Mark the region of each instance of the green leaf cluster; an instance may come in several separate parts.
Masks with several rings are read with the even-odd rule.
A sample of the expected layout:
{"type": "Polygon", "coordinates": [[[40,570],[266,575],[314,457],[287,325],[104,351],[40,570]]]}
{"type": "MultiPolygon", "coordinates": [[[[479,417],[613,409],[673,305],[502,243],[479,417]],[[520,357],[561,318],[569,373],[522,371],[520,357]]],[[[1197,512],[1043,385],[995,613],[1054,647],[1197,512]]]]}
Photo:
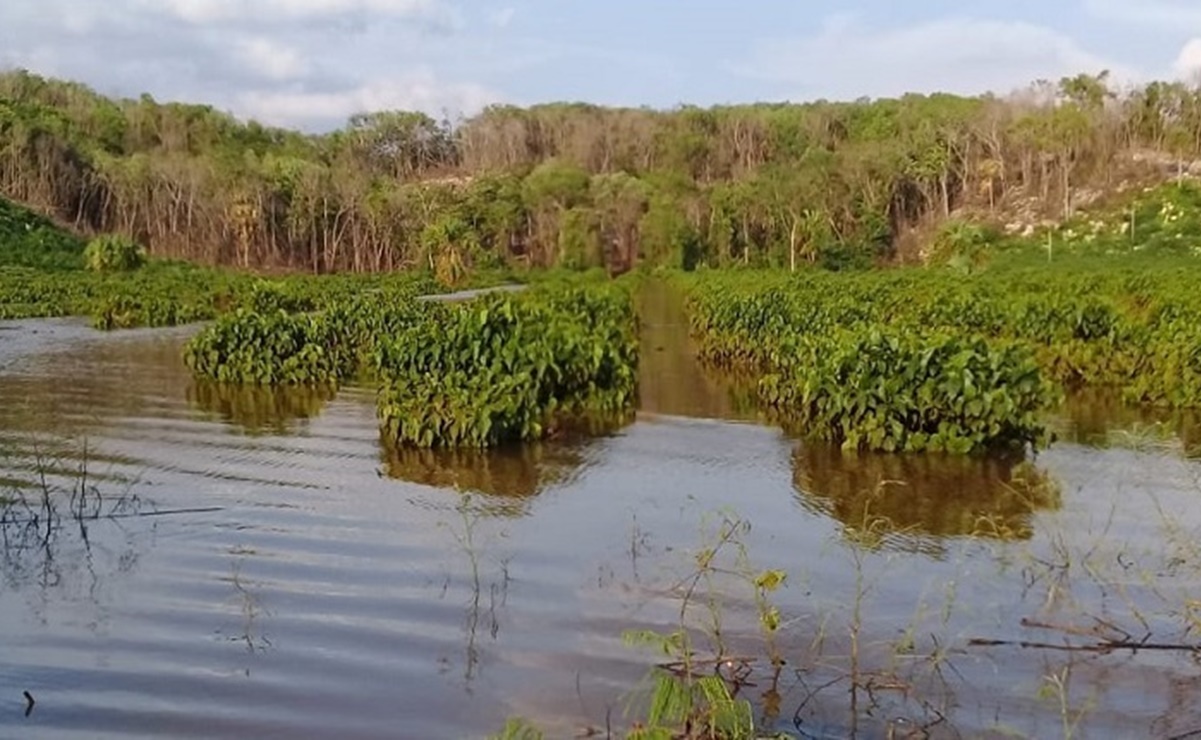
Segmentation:
{"type": "Polygon", "coordinates": [[[324,293],[307,293],[297,284],[256,284],[240,299],[242,305],[196,335],[185,348],[185,362],[197,376],[224,383],[270,386],[288,384],[336,386],[350,377],[370,375],[379,382],[379,413],[385,441],[399,447],[487,447],[510,441],[542,439],[581,425],[594,432],[627,417],[635,403],[638,350],[637,321],[630,296],[623,287],[583,280],[550,280],[522,294],[486,296],[469,302],[443,304],[414,300],[419,281],[398,282],[363,290],[368,281],[360,279],[357,294],[342,293],[325,283],[324,293]]]}
{"type": "Polygon", "coordinates": [[[221,382],[269,386],[287,384],[336,386],[363,370],[379,339],[401,333],[408,325],[426,315],[426,307],[414,300],[415,286],[400,284],[390,289],[344,297],[335,290],[322,295],[294,282],[255,284],[244,299],[245,306],[222,316],[191,339],[185,349],[185,362],[197,376],[221,382]]]}
{"type": "Polygon", "coordinates": [[[84,259],[88,269],[97,272],[115,272],[136,270],[144,265],[146,261],[145,249],[134,241],[124,236],[113,234],[105,234],[92,239],[84,249],[84,259]]]}
{"type": "Polygon", "coordinates": [[[379,346],[375,367],[381,379],[379,411],[385,436],[390,442],[421,447],[461,446],[486,447],[512,441],[542,439],[584,419],[615,419],[629,413],[635,401],[638,348],[636,319],[629,294],[617,287],[575,286],[538,289],[516,296],[494,296],[466,304],[435,307],[427,321],[416,322],[379,346]]]}
{"type": "Polygon", "coordinates": [[[944,450],[962,452],[1015,443],[1041,444],[1047,441],[1036,418],[1058,395],[1047,383],[1068,387],[1087,385],[1119,387],[1130,401],[1177,407],[1201,407],[1201,302],[1191,259],[1139,257],[1001,269],[966,276],[942,269],[913,269],[853,274],[810,273],[791,276],[758,272],[704,273],[678,278],[689,291],[690,316],[701,354],[711,364],[755,375],[761,400],[812,434],[852,447],[881,450],[944,450]]]}
{"type": "Polygon", "coordinates": [[[69,270],[82,268],[83,242],[66,231],[55,226],[50,220],[0,197],[0,266],[35,268],[43,270],[69,270]]]}
{"type": "Polygon", "coordinates": [[[185,362],[196,374],[209,377],[221,382],[263,385],[296,384],[321,384],[336,385],[354,370],[354,349],[344,344],[334,322],[326,315],[291,314],[281,311],[258,313],[249,309],[241,309],[223,317],[188,343],[185,352],[185,362]]]}
{"type": "Polygon", "coordinates": [[[1051,388],[1042,378],[1029,348],[1011,343],[989,343],[980,337],[928,334],[876,327],[864,330],[844,330],[805,338],[782,361],[778,371],[761,378],[759,397],[812,436],[842,444],[843,448],[909,452],[944,451],[960,454],[1003,446],[1044,446],[1049,439],[1038,413],[1054,399],[1051,388]]]}

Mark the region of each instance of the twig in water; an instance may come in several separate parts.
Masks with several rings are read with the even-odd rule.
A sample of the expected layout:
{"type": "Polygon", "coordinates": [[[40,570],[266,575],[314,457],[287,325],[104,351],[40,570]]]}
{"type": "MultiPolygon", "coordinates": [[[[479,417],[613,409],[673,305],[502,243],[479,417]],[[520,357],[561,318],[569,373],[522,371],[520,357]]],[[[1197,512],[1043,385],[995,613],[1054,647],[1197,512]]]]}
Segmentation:
{"type": "MultiPolygon", "coordinates": [[[[210,513],[223,511],[225,507],[199,507],[143,512],[119,513],[100,515],[94,518],[101,520],[111,520],[158,517],[189,514],[210,513]]],[[[40,519],[35,515],[24,519],[14,518],[3,521],[4,524],[24,525],[37,523],[40,519]]]]}
{"type": "Polygon", "coordinates": [[[1015,647],[1073,652],[1108,653],[1119,650],[1129,650],[1135,652],[1142,650],[1157,651],[1201,652],[1201,645],[1180,643],[1156,643],[1124,640],[1106,641],[1083,645],[1076,645],[1068,643],[1051,643],[1028,641],[971,638],[967,643],[969,647],[1015,647]]]}

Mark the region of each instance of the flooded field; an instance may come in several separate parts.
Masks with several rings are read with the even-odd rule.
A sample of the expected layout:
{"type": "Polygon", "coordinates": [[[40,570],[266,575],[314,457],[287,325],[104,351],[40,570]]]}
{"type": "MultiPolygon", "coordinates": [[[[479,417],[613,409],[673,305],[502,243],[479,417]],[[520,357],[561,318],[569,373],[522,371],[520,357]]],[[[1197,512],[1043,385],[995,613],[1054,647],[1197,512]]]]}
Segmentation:
{"type": "Polygon", "coordinates": [[[514,716],[527,717],[554,738],[627,727],[626,708],[657,655],[622,644],[626,629],[670,631],[680,624],[681,582],[697,569],[697,552],[719,546],[723,520],[750,524],[738,536],[748,573],[780,569],[788,578],[770,597],[782,617],[774,649],[764,645],[757,594],[735,573],[715,572],[697,601],[716,608],[689,615],[699,649],[721,641],[743,698],[751,698],[762,725],[794,737],[1185,737],[1201,729],[1194,628],[1201,616],[1201,466],[1189,458],[1198,437],[1191,417],[1154,417],[1098,395],[1073,399],[1055,420],[1061,440],[1035,461],[857,456],[799,443],[767,425],[692,359],[678,307],[652,296],[645,302],[640,413],[636,422],[611,435],[491,453],[387,452],[380,445],[372,391],[353,387],[337,394],[234,391],[194,382],[179,359],[189,329],[98,333],[71,319],[0,323],[0,490],[24,489],[34,506],[13,511],[0,532],[0,737],[458,738],[487,736],[514,716]],[[40,489],[78,487],[82,469],[98,518],[61,517],[57,527],[38,528],[40,489]]]}

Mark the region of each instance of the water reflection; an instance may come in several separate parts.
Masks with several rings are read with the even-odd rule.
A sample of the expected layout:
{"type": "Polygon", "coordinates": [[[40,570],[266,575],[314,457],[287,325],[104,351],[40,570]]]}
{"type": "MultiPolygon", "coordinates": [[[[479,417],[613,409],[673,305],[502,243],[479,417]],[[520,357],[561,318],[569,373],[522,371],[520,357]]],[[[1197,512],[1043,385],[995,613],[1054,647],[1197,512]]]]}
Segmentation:
{"type": "Polygon", "coordinates": [[[1034,464],[1017,459],[961,457],[938,455],[899,455],[846,453],[834,446],[801,444],[793,454],[793,482],[803,507],[841,521],[852,533],[873,530],[884,544],[937,552],[940,537],[974,536],[1008,540],[1029,539],[1033,533],[1031,519],[1034,512],[1061,507],[1060,489],[1056,482],[1034,464]]]}
{"type": "MultiPolygon", "coordinates": [[[[1036,516],[1059,505],[1058,493],[1018,461],[855,455],[809,445],[796,449],[772,429],[671,419],[633,426],[614,439],[579,439],[491,451],[381,450],[368,393],[339,400],[202,395],[168,343],[149,337],[27,358],[0,378],[0,446],[12,450],[0,474],[36,493],[36,451],[68,461],[52,469],[69,489],[69,432],[96,440],[95,473],[122,473],[163,508],[59,529],[47,549],[44,537],[0,541],[0,612],[9,640],[2,644],[9,686],[33,689],[45,733],[17,727],[16,711],[0,718],[0,736],[121,734],[148,727],[164,737],[378,737],[399,726],[410,737],[483,736],[511,713],[557,721],[556,737],[620,714],[626,691],[647,668],[619,644],[623,629],[672,626],[678,612],[674,571],[700,543],[690,515],[733,505],[754,524],[753,562],[796,572],[777,597],[786,621],[780,640],[804,684],[754,698],[766,714],[805,712],[802,736],[847,737],[847,698],[867,695],[880,724],[857,728],[867,737],[894,715],[985,732],[996,716],[1033,736],[1048,736],[1059,720],[1056,704],[1032,700],[1047,674],[1061,668],[1027,652],[965,657],[946,636],[1012,636],[1043,599],[993,553],[1053,561],[1064,533],[1073,563],[1088,563],[1100,535],[1087,522],[1114,522],[1113,548],[1153,554],[1139,569],[1160,574],[1159,559],[1191,556],[1147,519],[1139,485],[1149,487],[1178,522],[1180,542],[1197,542],[1196,492],[1183,462],[1169,470],[1162,456],[1085,450],[1067,443],[1046,458],[1063,478],[1071,516],[1036,516]],[[830,537],[848,537],[877,520],[886,557],[826,546],[830,537]],[[1043,533],[1016,547],[979,547],[947,537],[1029,538],[1034,519],[1043,533]],[[295,439],[250,440],[244,431],[301,430],[295,439]],[[871,586],[860,631],[857,575],[871,586]],[[897,547],[933,555],[952,550],[959,557],[893,556],[897,547]],[[821,517],[797,516],[796,500],[821,517]],[[199,517],[190,506],[223,506],[199,517]],[[54,431],[44,444],[31,431],[54,431]]],[[[1074,695],[1098,694],[1097,709],[1080,726],[1112,736],[1145,736],[1146,725],[1164,711],[1163,736],[1188,732],[1191,664],[1181,655],[1179,685],[1168,686],[1159,663],[1139,672],[1134,687],[1081,665],[1074,695]]],[[[676,352],[686,329],[663,321],[658,357],[644,365],[645,410],[684,416],[729,413],[730,393],[712,395],[676,352]]],[[[760,625],[750,593],[723,592],[723,637],[749,654],[759,649],[760,625]]],[[[1126,561],[1110,559],[1111,599],[1161,607],[1124,582],[1126,561]]],[[[1122,405],[1093,405],[1086,412],[1114,416],[1130,436],[1149,418],[1122,405]]],[[[1194,579],[1191,572],[1150,584],[1179,610],[1194,579]]],[[[1071,596],[1091,612],[1112,616],[1110,605],[1081,584],[1071,596]]],[[[1110,435],[1082,410],[1072,424],[1084,434],[1110,435]]]]}
{"type": "Polygon", "coordinates": [[[718,373],[708,373],[698,361],[689,334],[689,326],[680,294],[662,281],[648,281],[638,293],[638,309],[640,317],[639,410],[646,413],[712,419],[753,420],[757,418],[757,407],[750,395],[718,373]]]}
{"type": "Polygon", "coordinates": [[[1119,391],[1105,388],[1090,388],[1071,393],[1055,415],[1052,424],[1060,440],[1101,448],[1122,447],[1143,450],[1159,449],[1182,452],[1189,457],[1201,457],[1201,416],[1194,410],[1175,411],[1167,409],[1130,405],[1123,400],[1119,391]]]}
{"type": "MultiPolygon", "coordinates": [[[[78,329],[66,339],[49,343],[49,349],[39,353],[35,329],[23,335],[28,355],[20,355],[0,378],[0,434],[17,437],[27,433],[38,433],[58,437],[84,437],[100,433],[116,418],[144,418],[158,416],[163,405],[183,396],[189,374],[180,359],[181,339],[177,332],[107,335],[85,329],[78,329]]],[[[0,357],[11,349],[0,347],[0,357]]]]}
{"type": "MultiPolygon", "coordinates": [[[[144,533],[129,524],[145,515],[152,505],[127,490],[101,488],[87,471],[87,451],[74,455],[79,467],[71,472],[68,462],[38,456],[30,467],[29,478],[8,486],[0,480],[0,577],[5,591],[31,593],[30,603],[43,622],[48,618],[48,611],[59,600],[91,613],[93,625],[102,619],[105,586],[118,575],[129,573],[136,566],[146,545],[144,533]]],[[[22,464],[21,458],[0,454],[0,472],[22,464]]]]}
{"type": "Polygon", "coordinates": [[[266,387],[235,385],[197,380],[188,385],[186,392],[189,405],[221,420],[252,436],[268,434],[283,435],[295,433],[297,427],[319,415],[336,394],[334,389],[326,386],[308,387],[304,386],[266,387]]]}
{"type": "Polygon", "coordinates": [[[511,446],[489,450],[463,449],[421,449],[384,444],[382,458],[388,477],[429,486],[485,494],[488,498],[477,503],[497,516],[523,516],[528,513],[529,500],[550,486],[568,484],[589,464],[586,439],[568,442],[552,442],[511,446]]]}
{"type": "MultiPolygon", "coordinates": [[[[230,602],[236,606],[239,617],[235,626],[220,629],[218,633],[224,635],[227,640],[245,646],[248,653],[265,652],[274,646],[262,623],[263,615],[271,616],[263,609],[260,594],[265,587],[262,582],[248,580],[242,572],[247,558],[257,554],[252,548],[235,547],[229,551],[234,558],[232,563],[229,576],[219,578],[223,582],[232,587],[234,594],[230,602]]],[[[248,666],[244,671],[249,676],[250,670],[248,666]]]]}

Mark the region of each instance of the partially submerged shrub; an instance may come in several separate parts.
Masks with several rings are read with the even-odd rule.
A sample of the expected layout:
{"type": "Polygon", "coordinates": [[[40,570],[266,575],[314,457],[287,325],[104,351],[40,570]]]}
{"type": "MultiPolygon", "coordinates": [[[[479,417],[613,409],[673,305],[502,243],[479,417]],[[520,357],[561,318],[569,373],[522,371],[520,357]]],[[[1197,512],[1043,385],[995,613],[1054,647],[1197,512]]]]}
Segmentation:
{"type": "Polygon", "coordinates": [[[379,409],[385,436],[389,442],[420,447],[464,446],[487,447],[510,441],[542,439],[577,417],[622,415],[632,409],[635,398],[638,343],[633,306],[624,291],[570,289],[500,297],[440,308],[429,321],[417,322],[379,347],[376,368],[382,380],[379,409]]]}
{"type": "Polygon", "coordinates": [[[760,385],[760,398],[815,437],[838,443],[850,450],[971,452],[1002,447],[1044,446],[1049,438],[1038,414],[1055,400],[1052,389],[1043,379],[1029,349],[1012,343],[990,344],[982,339],[937,334],[924,336],[910,331],[871,330],[843,331],[805,341],[790,356],[782,357],[779,371],[765,376],[760,385]]]}
{"type": "Polygon", "coordinates": [[[338,327],[325,315],[291,314],[280,311],[261,314],[243,309],[221,318],[190,341],[185,349],[185,361],[195,374],[222,382],[264,385],[295,384],[336,384],[353,372],[356,354],[353,347],[346,344],[338,327]]]}
{"type": "Polygon", "coordinates": [[[487,447],[510,441],[543,439],[567,428],[597,431],[629,415],[635,400],[638,343],[636,319],[629,295],[622,289],[558,287],[446,305],[416,301],[409,291],[385,291],[343,299],[332,307],[309,313],[288,313],[276,288],[258,288],[248,303],[263,309],[243,308],[218,320],[188,343],[184,359],[196,375],[223,382],[260,385],[311,384],[337,385],[353,375],[371,374],[380,381],[379,412],[385,440],[393,445],[421,447],[487,447]]]}

